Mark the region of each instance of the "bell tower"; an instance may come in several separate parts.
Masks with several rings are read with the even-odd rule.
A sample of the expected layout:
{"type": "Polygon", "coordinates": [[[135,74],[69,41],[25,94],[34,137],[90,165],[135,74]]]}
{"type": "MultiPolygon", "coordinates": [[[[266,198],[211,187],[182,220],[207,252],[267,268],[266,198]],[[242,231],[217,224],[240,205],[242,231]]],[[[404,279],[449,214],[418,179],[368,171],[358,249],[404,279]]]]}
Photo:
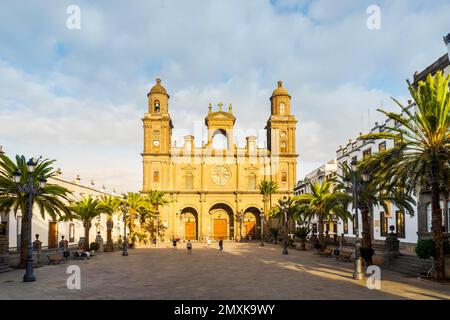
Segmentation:
{"type": "Polygon", "coordinates": [[[169,96],[166,90],[161,84],[161,80],[156,78],[156,84],[152,87],[147,95],[148,99],[148,110],[143,119],[144,133],[143,168],[144,173],[143,192],[151,190],[149,189],[168,190],[170,181],[169,173],[172,133],[173,125],[168,110],[168,102],[169,96]]]}
{"type": "Polygon", "coordinates": [[[297,163],[296,144],[296,127],[297,121],[291,111],[291,97],[288,92],[283,86],[282,81],[278,81],[277,87],[270,98],[271,106],[271,114],[266,126],[268,147],[271,157],[272,179],[277,182],[281,190],[293,190],[296,182],[296,167],[297,163]]]}

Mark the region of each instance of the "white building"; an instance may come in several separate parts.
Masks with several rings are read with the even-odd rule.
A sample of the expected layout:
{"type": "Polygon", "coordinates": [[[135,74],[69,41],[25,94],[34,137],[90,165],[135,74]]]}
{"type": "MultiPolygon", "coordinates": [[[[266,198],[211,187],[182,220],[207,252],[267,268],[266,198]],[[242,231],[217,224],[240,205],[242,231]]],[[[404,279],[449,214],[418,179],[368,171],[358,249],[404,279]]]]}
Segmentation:
{"type": "MultiPolygon", "coordinates": [[[[76,220],[65,222],[54,221],[47,215],[43,218],[36,207],[33,209],[32,229],[33,241],[38,233],[39,239],[42,243],[42,248],[56,248],[63,235],[69,243],[69,246],[78,244],[80,237],[84,237],[84,228],[82,222],[76,220]]],[[[114,189],[111,193],[107,193],[104,185],[100,190],[96,189],[93,181],[91,180],[88,186],[80,184],[81,179],[78,175],[72,182],[61,177],[60,169],[57,176],[48,179],[48,184],[55,184],[66,188],[72,193],[71,200],[78,200],[89,195],[96,198],[105,195],[115,195],[114,189]]],[[[0,214],[0,222],[7,225],[6,230],[8,237],[10,253],[14,253],[20,245],[22,212],[12,212],[0,214]]],[[[92,227],[90,231],[90,237],[89,241],[93,243],[98,231],[106,243],[106,233],[107,229],[106,225],[107,217],[103,213],[99,218],[92,221],[92,227]]],[[[114,241],[118,241],[119,235],[123,235],[123,222],[122,215],[115,215],[113,220],[114,224],[112,235],[114,241]]]]}
{"type": "MultiPolygon", "coordinates": [[[[392,204],[387,213],[381,208],[375,208],[372,219],[372,224],[374,243],[384,241],[391,225],[394,226],[401,244],[402,249],[412,250],[418,239],[431,236],[431,200],[429,192],[424,191],[415,198],[417,205],[412,214],[404,213],[399,210],[392,204]]],[[[358,161],[370,155],[375,154],[385,149],[392,148],[394,143],[390,140],[377,140],[367,141],[357,140],[357,137],[349,140],[345,146],[340,146],[336,153],[337,166],[336,171],[337,176],[341,175],[341,167],[345,164],[350,165],[353,159],[358,161]]],[[[415,72],[413,85],[415,85],[420,81],[425,79],[428,74],[434,75],[437,71],[441,70],[446,74],[450,74],[450,33],[444,39],[449,51],[421,72],[415,72]]],[[[296,194],[307,192],[307,183],[304,181],[324,181],[331,172],[326,170],[326,164],[306,175],[305,179],[299,181],[295,189],[296,194]]],[[[326,230],[335,230],[337,226],[337,233],[347,238],[355,238],[353,224],[354,219],[346,223],[342,221],[337,221],[331,226],[325,226],[326,230]]],[[[370,132],[382,132],[387,126],[392,127],[395,125],[391,120],[387,119],[382,123],[376,123],[370,132]]],[[[450,227],[450,208],[445,213],[443,209],[443,223],[448,231],[450,227]]],[[[360,238],[362,230],[361,218],[359,215],[359,226],[360,238]]],[[[408,107],[413,108],[414,104],[408,100],[408,107]]],[[[442,199],[441,204],[441,208],[444,208],[444,203],[442,199]]],[[[450,201],[447,206],[450,207],[450,201]]]]}
{"type": "MultiPolygon", "coordinates": [[[[307,174],[303,180],[298,181],[294,190],[294,194],[298,195],[310,192],[310,184],[320,183],[321,184],[326,181],[331,180],[336,178],[337,168],[337,163],[336,159],[333,159],[307,174]]],[[[328,233],[330,237],[337,236],[338,234],[338,220],[335,219],[324,221],[324,232],[328,233]]],[[[318,222],[316,218],[311,220],[312,231],[317,234],[318,228],[318,222]]]]}
{"type": "Polygon", "coordinates": [[[307,174],[303,180],[299,180],[296,185],[294,189],[294,194],[297,195],[309,192],[311,188],[309,187],[310,183],[314,184],[315,183],[322,183],[325,181],[330,180],[336,177],[337,167],[337,163],[336,159],[333,159],[324,164],[323,165],[307,174]]]}

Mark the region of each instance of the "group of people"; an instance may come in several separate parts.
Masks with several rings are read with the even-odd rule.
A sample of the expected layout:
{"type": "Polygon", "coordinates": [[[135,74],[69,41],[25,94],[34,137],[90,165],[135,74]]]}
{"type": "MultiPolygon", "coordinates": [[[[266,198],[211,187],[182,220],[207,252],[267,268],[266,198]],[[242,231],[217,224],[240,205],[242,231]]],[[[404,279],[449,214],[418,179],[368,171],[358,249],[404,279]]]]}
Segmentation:
{"type": "MultiPolygon", "coordinates": [[[[188,251],[189,256],[191,253],[192,255],[192,243],[189,239],[186,244],[186,247],[188,251]]],[[[222,252],[223,252],[223,239],[221,239],[218,241],[219,251],[222,252]]],[[[177,247],[177,242],[180,240],[178,239],[172,239],[173,247],[175,250],[177,247]]],[[[208,247],[210,247],[211,241],[208,237],[207,241],[208,247]]]]}

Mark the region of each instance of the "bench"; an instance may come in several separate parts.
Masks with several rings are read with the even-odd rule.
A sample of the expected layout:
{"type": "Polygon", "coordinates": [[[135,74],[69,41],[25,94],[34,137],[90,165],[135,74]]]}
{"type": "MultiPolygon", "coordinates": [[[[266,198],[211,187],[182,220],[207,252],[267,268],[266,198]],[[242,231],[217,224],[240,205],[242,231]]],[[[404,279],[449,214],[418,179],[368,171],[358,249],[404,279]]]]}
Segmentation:
{"type": "Polygon", "coordinates": [[[64,262],[65,264],[66,260],[67,259],[57,254],[54,255],[47,255],[49,265],[52,264],[64,262]]]}
{"type": "Polygon", "coordinates": [[[343,261],[350,261],[352,254],[352,252],[346,251],[341,251],[338,257],[336,258],[343,261]]]}
{"type": "Polygon", "coordinates": [[[329,257],[331,257],[332,256],[333,250],[329,248],[326,248],[322,251],[318,253],[322,256],[329,257]]]}

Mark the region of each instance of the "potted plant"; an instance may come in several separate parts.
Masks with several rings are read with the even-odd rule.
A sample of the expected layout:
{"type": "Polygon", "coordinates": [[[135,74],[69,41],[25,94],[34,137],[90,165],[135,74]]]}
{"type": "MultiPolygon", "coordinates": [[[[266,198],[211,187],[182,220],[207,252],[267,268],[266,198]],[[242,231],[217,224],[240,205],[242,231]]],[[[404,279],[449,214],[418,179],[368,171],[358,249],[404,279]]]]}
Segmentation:
{"type": "MultiPolygon", "coordinates": [[[[421,259],[432,259],[432,266],[429,272],[428,271],[428,275],[433,271],[434,271],[435,244],[433,240],[434,239],[422,239],[417,242],[417,244],[415,250],[417,256],[421,259]]],[[[450,251],[450,244],[448,240],[444,240],[444,255],[447,255],[450,251]]]]}
{"type": "Polygon", "coordinates": [[[297,229],[294,233],[295,237],[297,237],[300,241],[300,250],[306,250],[306,241],[309,234],[311,232],[311,228],[307,227],[308,226],[304,226],[297,228],[297,229]]]}
{"type": "Polygon", "coordinates": [[[99,249],[100,245],[96,242],[91,242],[89,247],[91,256],[94,256],[95,255],[95,251],[97,251],[99,249]]]}
{"type": "Polygon", "coordinates": [[[370,247],[361,247],[360,250],[361,257],[364,259],[366,265],[371,265],[372,263],[372,257],[374,254],[374,249],[370,247]]]}

